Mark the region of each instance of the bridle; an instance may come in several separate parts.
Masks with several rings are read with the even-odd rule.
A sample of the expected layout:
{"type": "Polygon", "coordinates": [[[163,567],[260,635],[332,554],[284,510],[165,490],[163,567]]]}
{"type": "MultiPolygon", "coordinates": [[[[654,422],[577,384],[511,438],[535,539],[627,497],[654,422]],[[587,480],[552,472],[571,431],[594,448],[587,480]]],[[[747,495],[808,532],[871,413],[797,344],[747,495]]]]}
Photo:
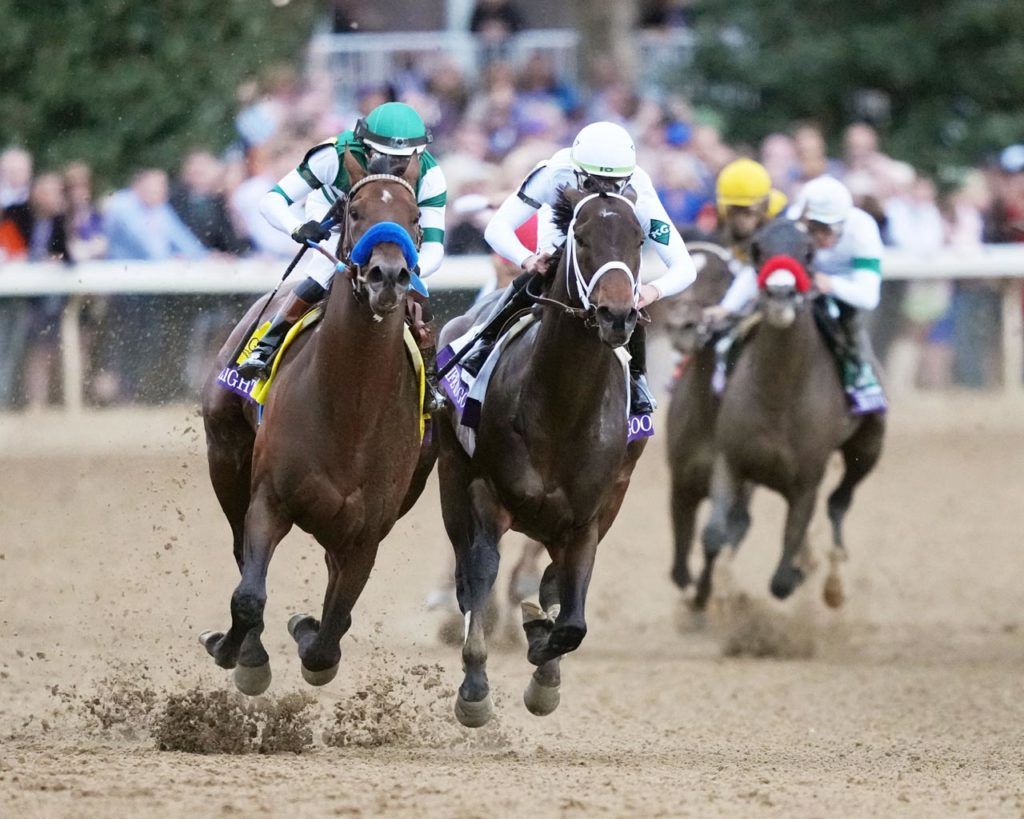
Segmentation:
{"type": "MultiPolygon", "coordinates": [[[[538,277],[528,283],[526,292],[535,303],[556,307],[566,315],[583,320],[589,326],[596,325],[596,309],[590,300],[595,288],[603,276],[614,270],[621,271],[627,276],[633,296],[634,308],[639,304],[641,278],[628,265],[619,260],[609,261],[602,265],[593,273],[588,281],[584,276],[579,261],[575,232],[578,217],[584,205],[597,198],[614,198],[626,203],[639,224],[635,202],[618,193],[605,192],[589,194],[581,199],[574,208],[572,217],[567,228],[565,245],[567,286],[570,294],[575,287],[576,295],[584,307],[576,307],[532,291],[529,287],[538,277]]],[[[642,320],[650,321],[645,315],[642,320]]]]}
{"type": "MultiPolygon", "coordinates": [[[[340,210],[341,216],[339,222],[341,229],[339,264],[344,267],[344,273],[352,284],[353,293],[359,302],[365,299],[368,287],[362,265],[355,263],[351,256],[354,245],[352,238],[350,211],[354,197],[361,189],[372,184],[385,182],[397,184],[410,194],[415,204],[417,199],[416,192],[412,185],[402,177],[392,174],[371,174],[361,179],[352,186],[343,200],[339,199],[334,208],[340,210]]],[[[417,251],[422,245],[422,229],[417,221],[412,233],[412,238],[417,251]]]]}

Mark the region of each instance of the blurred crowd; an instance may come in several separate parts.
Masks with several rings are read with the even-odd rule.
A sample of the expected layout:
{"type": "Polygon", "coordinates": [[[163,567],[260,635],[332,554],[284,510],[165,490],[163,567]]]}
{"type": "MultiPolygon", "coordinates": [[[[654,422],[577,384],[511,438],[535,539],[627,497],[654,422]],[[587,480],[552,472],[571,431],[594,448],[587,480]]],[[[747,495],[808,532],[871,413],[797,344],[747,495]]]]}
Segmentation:
{"type": "MultiPolygon", "coordinates": [[[[792,196],[804,181],[827,171],[845,180],[859,205],[877,218],[887,244],[925,255],[946,246],[971,247],[986,242],[1024,242],[1024,145],[1014,145],[940,189],[935,180],[887,154],[872,126],[854,122],[838,137],[839,153],[830,155],[825,134],[813,123],[797,123],[788,131],[766,135],[758,145],[729,145],[706,112],[694,111],[686,99],[658,89],[642,92],[623,81],[612,64],[598,65],[594,81],[585,89],[556,74],[551,59],[541,51],[514,65],[496,53],[479,76],[469,76],[447,55],[405,60],[387,85],[361,88],[353,102],[336,101],[328,75],[301,78],[291,67],[278,66],[239,88],[235,138],[220,155],[201,147],[189,152],[173,174],[154,168],[141,168],[123,190],[96,190],[88,166],[80,162],[38,172],[28,150],[10,146],[0,154],[0,260],[61,260],[69,265],[96,259],[155,260],[268,256],[285,261],[296,252],[292,240],[270,227],[258,212],[258,200],[316,143],[344,129],[380,103],[399,98],[421,111],[435,135],[431,150],[439,158],[449,184],[447,246],[449,254],[488,253],[482,231],[495,206],[514,189],[534,164],[568,143],[582,124],[599,119],[622,123],[635,136],[640,163],[652,176],[671,216],[687,236],[710,232],[715,228],[714,181],[719,169],[739,154],[761,159],[779,189],[792,196]]],[[[921,386],[991,386],[997,381],[999,294],[993,282],[887,283],[876,319],[876,341],[883,357],[897,338],[914,338],[919,352],[913,376],[921,386]]],[[[50,297],[0,304],[0,405],[40,406],[55,398],[57,327],[64,300],[50,297]]],[[[136,399],[133,343],[127,353],[95,356],[89,399],[100,404],[136,399]]],[[[136,297],[115,305],[131,340],[145,334],[154,301],[136,297]]],[[[203,340],[189,355],[200,361],[233,315],[227,309],[202,314],[197,332],[203,340]]],[[[515,31],[516,20],[482,13],[473,25],[497,42],[515,31]]],[[[94,300],[87,307],[86,326],[100,325],[113,300],[94,300]]]]}

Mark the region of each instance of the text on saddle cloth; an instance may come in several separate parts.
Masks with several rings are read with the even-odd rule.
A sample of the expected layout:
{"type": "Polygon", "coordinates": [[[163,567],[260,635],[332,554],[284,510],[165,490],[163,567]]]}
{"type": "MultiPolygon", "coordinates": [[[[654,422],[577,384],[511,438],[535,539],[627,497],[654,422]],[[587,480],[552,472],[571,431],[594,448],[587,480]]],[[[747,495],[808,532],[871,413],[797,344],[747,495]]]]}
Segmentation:
{"type": "MultiPolygon", "coordinates": [[[[269,320],[256,329],[232,366],[225,366],[217,376],[217,382],[221,387],[237,394],[262,408],[273,384],[286,351],[296,338],[322,318],[324,311],[324,304],[318,304],[305,313],[288,332],[280,346],[267,379],[243,379],[235,368],[247,358],[271,325],[269,320]]],[[[410,328],[406,325],[403,329],[403,338],[409,358],[416,376],[419,414],[419,431],[421,442],[424,438],[428,417],[423,413],[426,391],[425,371],[421,352],[410,328]]]]}

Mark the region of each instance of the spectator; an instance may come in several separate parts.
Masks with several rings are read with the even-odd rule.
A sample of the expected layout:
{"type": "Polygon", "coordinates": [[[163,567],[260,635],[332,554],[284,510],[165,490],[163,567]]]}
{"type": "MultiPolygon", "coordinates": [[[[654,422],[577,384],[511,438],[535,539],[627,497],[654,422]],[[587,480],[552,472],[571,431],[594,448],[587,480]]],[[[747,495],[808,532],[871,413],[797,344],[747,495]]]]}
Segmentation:
{"type": "Polygon", "coordinates": [[[106,255],[107,241],[103,231],[103,221],[93,202],[91,169],[82,162],[73,162],[65,168],[63,178],[67,200],[67,212],[66,217],[67,239],[70,256],[78,262],[101,258],[106,255]]]}
{"type": "Polygon", "coordinates": [[[235,232],[222,191],[224,172],[222,164],[209,152],[199,150],[188,154],[183,163],[179,180],[172,190],[170,203],[181,220],[206,248],[226,253],[241,254],[248,250],[248,243],[235,232]]]}
{"type": "Polygon", "coordinates": [[[32,157],[26,150],[16,147],[5,149],[0,155],[0,209],[4,209],[12,205],[22,205],[28,201],[32,175],[32,157]]]}
{"type": "Polygon", "coordinates": [[[1000,155],[997,174],[994,181],[995,193],[987,234],[987,240],[993,242],[1024,242],[1024,143],[1008,146],[1000,155]]]}
{"type": "Polygon", "coordinates": [[[641,12],[640,21],[640,28],[670,29],[675,28],[689,29],[693,24],[692,0],[648,0],[641,12]]]}
{"type": "Polygon", "coordinates": [[[557,78],[553,62],[549,55],[536,51],[528,59],[519,76],[519,89],[523,99],[529,101],[534,100],[555,103],[566,117],[572,117],[579,109],[579,95],[573,87],[557,78]]]}
{"type": "Polygon", "coordinates": [[[512,36],[522,30],[524,23],[522,15],[514,3],[509,0],[477,0],[470,21],[470,31],[479,36],[485,45],[492,48],[500,48],[512,36]]]}
{"type": "Polygon", "coordinates": [[[119,191],[110,198],[105,216],[104,228],[109,240],[108,257],[114,259],[162,260],[174,257],[199,258],[206,254],[203,246],[182,222],[168,202],[168,181],[165,172],[157,169],[146,169],[137,174],[130,189],[119,191]]]}
{"type": "Polygon", "coordinates": [[[877,164],[877,160],[880,155],[877,133],[873,127],[865,123],[854,123],[847,127],[844,133],[844,160],[847,172],[856,171],[873,172],[877,164]]]}
{"type": "Polygon", "coordinates": [[[820,127],[811,123],[803,123],[794,129],[793,136],[800,172],[800,181],[804,182],[822,175],[827,174],[840,178],[844,175],[841,163],[828,157],[825,139],[820,127]]]}
{"type": "Polygon", "coordinates": [[[284,259],[293,257],[299,248],[291,237],[271,226],[259,211],[259,202],[265,193],[273,187],[277,181],[297,166],[303,150],[299,145],[279,142],[271,147],[268,158],[253,169],[255,174],[240,184],[232,194],[231,207],[237,215],[248,240],[258,253],[284,259]]]}
{"type": "Polygon", "coordinates": [[[768,171],[774,187],[792,198],[795,194],[801,178],[801,169],[795,142],[790,136],[782,133],[774,133],[767,136],[763,139],[760,148],[760,162],[768,171]]]}

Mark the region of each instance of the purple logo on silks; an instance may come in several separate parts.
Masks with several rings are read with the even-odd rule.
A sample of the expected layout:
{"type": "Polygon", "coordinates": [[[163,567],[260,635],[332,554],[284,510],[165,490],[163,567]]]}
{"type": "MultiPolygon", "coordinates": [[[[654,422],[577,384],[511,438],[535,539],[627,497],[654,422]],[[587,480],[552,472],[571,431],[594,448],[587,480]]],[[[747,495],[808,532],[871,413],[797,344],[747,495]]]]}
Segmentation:
{"type": "Polygon", "coordinates": [[[627,442],[633,442],[642,438],[652,437],[654,434],[653,419],[651,414],[634,414],[629,416],[628,421],[628,427],[627,442]]]}
{"type": "Polygon", "coordinates": [[[224,367],[217,376],[217,383],[224,388],[237,394],[255,403],[256,402],[251,393],[252,389],[257,385],[259,379],[244,379],[238,374],[236,370],[230,367],[224,367]]]}

